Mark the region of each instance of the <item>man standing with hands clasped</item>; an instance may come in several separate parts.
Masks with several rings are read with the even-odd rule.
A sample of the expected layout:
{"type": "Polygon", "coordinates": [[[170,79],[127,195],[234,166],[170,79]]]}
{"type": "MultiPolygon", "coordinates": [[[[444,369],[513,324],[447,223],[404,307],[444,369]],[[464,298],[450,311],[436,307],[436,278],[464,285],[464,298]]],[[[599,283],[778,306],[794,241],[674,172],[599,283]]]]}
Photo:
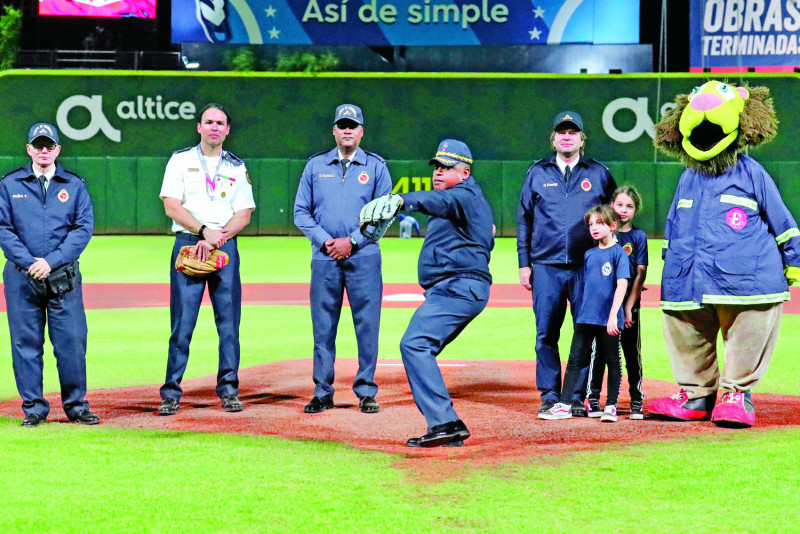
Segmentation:
{"type": "MultiPolygon", "coordinates": [[[[536,324],[536,385],[541,394],[542,404],[538,413],[545,413],[562,398],[561,367],[558,342],[569,299],[573,321],[578,315],[583,289],[583,256],[594,244],[584,220],[584,214],[591,208],[600,204],[609,204],[616,184],[607,168],[596,161],[583,155],[586,139],[582,117],[574,111],[562,111],[554,119],[550,142],[556,153],[531,165],[521,190],[517,216],[517,243],[520,284],[531,293],[536,324]]],[[[572,416],[587,417],[587,411],[583,404],[584,392],[589,367],[583,369],[577,382],[580,392],[572,392],[572,416]]]]}
{"type": "Polygon", "coordinates": [[[87,326],[82,295],[81,278],[77,261],[92,236],[94,221],[92,203],[83,180],[55,162],[61,151],[58,133],[54,125],[39,122],[29,129],[27,148],[31,163],[4,176],[0,188],[0,244],[7,260],[3,274],[14,373],[25,416],[21,426],[33,427],[45,422],[50,410],[50,404],[43,396],[43,350],[46,324],[57,364],[63,408],[69,420],[86,425],[99,424],[99,417],[90,411],[86,399],[86,368],[87,326]]]}
{"type": "Polygon", "coordinates": [[[360,142],[364,134],[362,109],[352,104],[341,104],[335,111],[333,133],[337,146],[331,150],[318,153],[309,158],[301,177],[294,206],[294,223],[312,243],[310,298],[314,343],[313,372],[314,396],[304,408],[305,413],[315,414],[334,407],[334,366],[336,354],[335,343],[345,288],[352,312],[358,348],[359,367],[353,385],[353,391],[359,399],[360,410],[365,413],[378,413],[379,405],[375,399],[378,389],[374,379],[377,362],[378,340],[382,294],[381,254],[378,244],[364,238],[359,231],[358,215],[362,207],[373,199],[392,192],[391,177],[383,158],[360,148],[360,142]]]}
{"type": "Polygon", "coordinates": [[[183,391],[180,384],[188,362],[190,344],[206,285],[209,289],[219,340],[219,362],[216,391],[222,402],[222,408],[229,413],[243,411],[243,405],[238,397],[239,387],[238,371],[240,358],[239,330],[241,315],[241,283],[236,235],[249,224],[255,206],[251,184],[244,162],[222,147],[231,127],[230,117],[220,104],[209,103],[201,110],[197,130],[201,140],[198,145],[175,152],[168,162],[160,194],[167,216],[173,220],[172,228],[176,233],[171,260],[170,281],[170,301],[171,333],[165,382],[160,391],[162,402],[158,410],[159,415],[170,416],[178,412],[183,391]],[[229,264],[205,277],[192,277],[177,270],[174,264],[183,246],[191,246],[193,256],[205,261],[214,249],[228,254],[229,264]]]}
{"type": "Polygon", "coordinates": [[[414,400],[427,422],[428,431],[424,436],[407,439],[407,447],[463,446],[463,441],[470,437],[470,432],[455,411],[436,358],[487,305],[492,281],[489,269],[490,253],[494,245],[494,228],[491,208],[476,180],[471,175],[472,155],[466,143],[452,139],[441,141],[435,156],[428,162],[435,167],[432,178],[434,191],[422,191],[382,197],[365,206],[359,219],[362,231],[379,239],[400,209],[419,212],[430,216],[418,263],[419,282],[425,291],[425,301],[415,312],[400,343],[400,350],[414,400]]]}

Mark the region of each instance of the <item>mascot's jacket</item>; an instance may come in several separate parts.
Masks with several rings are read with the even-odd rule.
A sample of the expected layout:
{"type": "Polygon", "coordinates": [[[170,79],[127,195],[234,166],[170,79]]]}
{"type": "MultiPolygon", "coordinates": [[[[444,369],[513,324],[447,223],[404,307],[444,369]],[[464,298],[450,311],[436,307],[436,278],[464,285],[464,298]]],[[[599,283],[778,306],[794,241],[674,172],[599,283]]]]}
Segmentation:
{"type": "Polygon", "coordinates": [[[790,299],[783,266],[800,266],[800,232],[795,221],[783,202],[774,181],[760,164],[748,156],[739,155],[737,163],[719,176],[710,176],[688,168],[682,175],[666,223],[663,255],[665,260],[662,278],[662,308],[668,310],[688,310],[701,308],[701,304],[737,304],[748,305],[779,302],[790,299]]]}
{"type": "Polygon", "coordinates": [[[593,247],[593,241],[584,221],[584,215],[588,209],[597,205],[610,203],[616,184],[609,171],[604,165],[590,158],[581,156],[566,187],[554,154],[534,163],[529,169],[521,192],[517,215],[517,246],[519,267],[529,267],[534,263],[568,265],[572,267],[582,267],[585,252],[593,247]]]}

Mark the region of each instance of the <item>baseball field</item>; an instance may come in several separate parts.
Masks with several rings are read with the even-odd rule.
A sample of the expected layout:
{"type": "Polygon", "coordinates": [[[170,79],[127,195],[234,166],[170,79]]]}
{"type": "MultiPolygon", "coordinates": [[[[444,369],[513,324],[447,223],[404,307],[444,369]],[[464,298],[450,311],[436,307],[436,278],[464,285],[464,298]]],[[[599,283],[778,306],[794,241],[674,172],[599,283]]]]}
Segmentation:
{"type": "MultiPolygon", "coordinates": [[[[241,394],[246,410],[236,414],[223,413],[213,392],[217,367],[217,338],[210,306],[203,306],[192,343],[180,413],[172,417],[157,417],[158,389],[164,377],[169,326],[168,266],[172,237],[94,237],[81,259],[88,324],[88,399],[102,423],[92,428],[67,423],[61,408],[55,362],[48,342],[45,349],[45,390],[53,408],[46,424],[33,428],[20,428],[22,413],[13,378],[6,320],[0,321],[0,345],[5,361],[0,378],[0,438],[2,445],[0,532],[363,532],[800,532],[800,454],[800,367],[795,359],[800,340],[799,291],[793,287],[770,370],[754,392],[757,422],[750,430],[723,430],[707,422],[632,421],[626,418],[627,397],[622,395],[620,422],[605,426],[595,420],[540,421],[534,416],[539,403],[534,380],[534,322],[527,295],[518,286],[515,240],[499,239],[492,257],[493,290],[490,305],[439,358],[457,410],[474,434],[462,449],[409,450],[404,439],[425,433],[425,422],[414,406],[399,358],[398,343],[422,292],[415,284],[420,239],[383,239],[384,292],[378,373],[380,414],[360,414],[350,387],[355,371],[355,338],[348,308],[342,312],[338,341],[336,409],[312,416],[301,412],[313,391],[310,359],[313,347],[308,299],[310,249],[304,237],[240,237],[243,290],[241,394]]],[[[661,242],[652,239],[642,324],[646,396],[650,399],[675,392],[657,309],[661,242]]],[[[572,330],[567,320],[560,344],[565,360],[572,330]]]]}

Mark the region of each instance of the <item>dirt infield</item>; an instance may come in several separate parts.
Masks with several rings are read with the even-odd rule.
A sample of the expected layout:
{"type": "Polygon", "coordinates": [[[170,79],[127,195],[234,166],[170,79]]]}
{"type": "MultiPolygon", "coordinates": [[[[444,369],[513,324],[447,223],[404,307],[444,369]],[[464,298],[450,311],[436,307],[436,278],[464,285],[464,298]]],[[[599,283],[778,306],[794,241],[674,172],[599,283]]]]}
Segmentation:
{"type": "MultiPolygon", "coordinates": [[[[185,392],[179,414],[161,418],[155,411],[160,401],[158,385],[90,391],[87,397],[103,424],[117,427],[219,433],[236,433],[297,439],[312,439],[347,443],[359,449],[402,454],[406,458],[398,463],[423,477],[439,478],[441,469],[454,470],[468,461],[472,464],[496,464],[508,461],[528,461],[543,455],[566,455],[585,450],[598,450],[609,444],[620,445],[723,432],[743,432],[718,428],[709,422],[683,423],[651,420],[633,421],[627,418],[628,397],[623,394],[620,400],[620,421],[615,424],[604,424],[595,419],[574,419],[562,421],[543,421],[535,418],[539,403],[535,388],[535,363],[527,361],[441,361],[441,367],[454,401],[454,406],[473,434],[463,448],[411,449],[405,447],[405,439],[425,433],[425,422],[414,404],[401,361],[388,359],[379,360],[376,380],[381,388],[378,397],[382,411],[377,414],[361,414],[350,386],[355,376],[357,362],[353,359],[337,360],[336,408],[316,415],[303,414],[303,407],[313,392],[311,359],[302,359],[272,363],[240,370],[241,398],[245,405],[244,412],[229,414],[222,410],[214,390],[215,377],[207,377],[184,381],[185,392]],[[419,458],[450,459],[446,462],[418,462],[419,458]]],[[[756,429],[800,425],[800,398],[756,393],[753,397],[757,410],[756,429]]],[[[674,393],[676,386],[663,382],[645,381],[644,389],[649,399],[674,393]]],[[[0,414],[21,419],[20,398],[0,404],[0,414]]],[[[46,396],[53,406],[49,421],[65,421],[58,393],[46,396]]]]}

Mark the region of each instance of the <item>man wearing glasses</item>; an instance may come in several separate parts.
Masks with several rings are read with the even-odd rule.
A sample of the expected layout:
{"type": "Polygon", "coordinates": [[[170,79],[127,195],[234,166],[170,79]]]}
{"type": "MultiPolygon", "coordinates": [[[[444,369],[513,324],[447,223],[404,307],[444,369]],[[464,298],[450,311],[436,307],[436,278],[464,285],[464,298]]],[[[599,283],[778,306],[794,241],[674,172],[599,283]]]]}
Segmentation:
{"type": "Polygon", "coordinates": [[[312,243],[310,298],[314,344],[313,366],[314,396],[304,409],[305,413],[319,413],[333,407],[335,343],[345,288],[352,312],[357,341],[359,367],[353,386],[362,413],[378,413],[379,406],[375,399],[378,387],[374,381],[377,359],[382,290],[381,257],[378,243],[365,239],[359,230],[359,214],[364,205],[376,198],[391,193],[392,187],[391,177],[383,158],[359,147],[364,132],[362,110],[353,104],[342,104],[336,108],[333,129],[336,147],[310,157],[302,174],[294,206],[294,223],[312,243]]]}
{"type": "MultiPolygon", "coordinates": [[[[574,111],[562,111],[554,118],[550,141],[555,153],[532,164],[528,171],[520,195],[517,216],[517,243],[520,284],[531,293],[536,325],[536,382],[543,403],[538,413],[544,413],[560,400],[561,388],[561,363],[558,348],[558,342],[569,299],[573,319],[577,316],[583,290],[582,270],[584,255],[594,244],[584,221],[584,215],[588,209],[600,204],[609,204],[616,184],[608,169],[600,163],[583,155],[586,139],[582,117],[574,111]]],[[[587,417],[587,411],[583,404],[583,394],[577,392],[573,397],[572,416],[587,417]]],[[[582,372],[579,384],[586,384],[588,368],[582,372]]]]}
{"type": "Polygon", "coordinates": [[[21,426],[34,427],[46,421],[51,406],[43,396],[43,348],[46,323],[56,359],[64,411],[69,421],[87,425],[99,424],[99,417],[90,411],[86,399],[86,364],[87,326],[82,295],[81,278],[77,261],[92,236],[94,221],[92,203],[84,182],[79,176],[64,169],[56,160],[61,150],[57,129],[52,124],[38,123],[30,127],[26,149],[32,162],[6,175],[0,185],[0,245],[7,260],[3,273],[14,372],[18,391],[23,401],[22,408],[25,415],[21,426]]]}

